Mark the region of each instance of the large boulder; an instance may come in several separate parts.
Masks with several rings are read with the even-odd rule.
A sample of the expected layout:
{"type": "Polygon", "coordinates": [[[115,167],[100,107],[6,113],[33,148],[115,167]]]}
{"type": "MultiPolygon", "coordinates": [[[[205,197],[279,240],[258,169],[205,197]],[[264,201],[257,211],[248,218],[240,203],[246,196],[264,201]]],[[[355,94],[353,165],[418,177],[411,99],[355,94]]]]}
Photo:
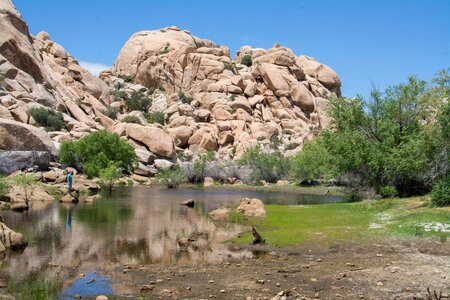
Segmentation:
{"type": "Polygon", "coordinates": [[[173,142],[171,136],[166,133],[163,129],[153,126],[144,126],[136,124],[125,124],[125,132],[126,136],[143,144],[146,145],[151,152],[157,155],[169,158],[172,158],[175,154],[175,147],[173,142]]]}
{"type": "Polygon", "coordinates": [[[40,170],[48,169],[52,158],[49,152],[43,151],[5,151],[0,153],[0,173],[6,174],[8,175],[14,172],[19,170],[31,168],[37,165],[40,170]]]}
{"type": "Polygon", "coordinates": [[[260,199],[252,198],[243,198],[240,204],[236,210],[242,213],[246,216],[253,217],[265,217],[266,215],[266,210],[264,204],[260,199]]]}
{"type": "Polygon", "coordinates": [[[304,73],[316,79],[321,83],[328,89],[332,91],[336,92],[336,94],[340,95],[340,90],[341,82],[337,74],[334,70],[327,66],[318,62],[313,58],[308,56],[302,55],[296,59],[296,64],[302,69],[304,73]]]}
{"type": "Polygon", "coordinates": [[[0,150],[5,150],[28,151],[32,150],[39,151],[46,151],[53,155],[57,155],[57,151],[52,141],[47,133],[44,129],[34,127],[30,125],[7,119],[0,119],[0,150]]]}
{"type": "Polygon", "coordinates": [[[22,234],[14,231],[9,228],[2,222],[0,222],[0,252],[2,252],[6,250],[6,248],[22,248],[26,247],[28,243],[22,234]]]}

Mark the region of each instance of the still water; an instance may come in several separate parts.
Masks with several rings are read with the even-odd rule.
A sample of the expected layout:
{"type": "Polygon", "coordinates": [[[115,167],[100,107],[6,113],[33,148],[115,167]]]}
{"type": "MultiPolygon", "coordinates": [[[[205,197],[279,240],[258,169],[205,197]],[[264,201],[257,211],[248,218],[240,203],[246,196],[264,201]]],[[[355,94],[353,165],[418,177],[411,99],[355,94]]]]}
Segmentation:
{"type": "Polygon", "coordinates": [[[249,250],[233,250],[223,242],[237,235],[243,229],[238,225],[232,224],[217,226],[207,217],[207,213],[225,204],[238,204],[243,197],[256,197],[268,204],[307,204],[337,202],[342,201],[341,197],[326,195],[301,195],[293,193],[263,192],[215,188],[211,189],[182,188],[176,189],[138,186],[120,188],[111,194],[106,191],[102,191],[103,198],[93,203],[85,203],[82,199],[79,204],[42,203],[36,202],[32,204],[28,212],[20,213],[5,211],[1,213],[6,224],[11,228],[24,234],[30,243],[21,253],[11,252],[6,254],[1,265],[1,273],[16,279],[20,279],[49,265],[54,265],[94,272],[97,267],[109,264],[182,264],[217,263],[229,258],[253,257],[249,250]],[[193,209],[180,205],[180,202],[191,198],[196,202],[193,209]]]}

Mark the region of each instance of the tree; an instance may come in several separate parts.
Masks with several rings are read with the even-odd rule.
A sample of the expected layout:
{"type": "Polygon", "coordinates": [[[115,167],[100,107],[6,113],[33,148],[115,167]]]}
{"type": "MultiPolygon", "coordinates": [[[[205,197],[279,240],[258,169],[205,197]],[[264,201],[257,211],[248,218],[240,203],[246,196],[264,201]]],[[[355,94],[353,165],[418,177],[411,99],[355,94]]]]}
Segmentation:
{"type": "Polygon", "coordinates": [[[99,176],[101,170],[107,168],[111,162],[115,162],[124,174],[131,174],[135,167],[137,160],[133,147],[125,140],[121,139],[117,134],[108,132],[104,130],[100,130],[89,134],[78,141],[63,142],[60,151],[60,162],[64,164],[68,164],[72,166],[82,165],[83,172],[90,177],[99,176]]]}
{"type": "Polygon", "coordinates": [[[100,178],[106,182],[110,191],[112,191],[112,188],[114,184],[114,181],[122,176],[122,172],[118,166],[118,162],[110,161],[109,160],[108,166],[99,172],[100,178]]]}
{"type": "Polygon", "coordinates": [[[259,146],[252,149],[246,151],[238,163],[248,166],[252,171],[252,177],[255,182],[258,182],[262,180],[273,183],[280,179],[284,178],[288,174],[289,170],[289,161],[278,151],[267,153],[263,152],[259,146]]]}

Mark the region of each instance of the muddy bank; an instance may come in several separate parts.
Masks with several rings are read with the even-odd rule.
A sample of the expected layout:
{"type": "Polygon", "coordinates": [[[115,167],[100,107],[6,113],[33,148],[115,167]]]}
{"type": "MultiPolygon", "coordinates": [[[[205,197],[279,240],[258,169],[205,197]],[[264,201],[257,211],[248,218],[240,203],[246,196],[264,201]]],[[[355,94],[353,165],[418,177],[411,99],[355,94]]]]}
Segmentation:
{"type": "MultiPolygon", "coordinates": [[[[290,295],[287,299],[425,299],[426,288],[442,291],[446,296],[450,291],[450,248],[446,242],[428,239],[388,240],[379,240],[364,244],[348,243],[295,247],[280,250],[263,247],[250,259],[228,259],[219,264],[181,265],[147,265],[133,264],[123,265],[119,263],[100,266],[97,272],[109,278],[116,297],[120,299],[143,296],[149,299],[247,299],[270,299],[281,291],[288,291],[290,295]]],[[[87,271],[86,266],[70,270],[67,275],[75,280],[87,271]]],[[[70,285],[67,281],[66,288],[70,285]]]]}

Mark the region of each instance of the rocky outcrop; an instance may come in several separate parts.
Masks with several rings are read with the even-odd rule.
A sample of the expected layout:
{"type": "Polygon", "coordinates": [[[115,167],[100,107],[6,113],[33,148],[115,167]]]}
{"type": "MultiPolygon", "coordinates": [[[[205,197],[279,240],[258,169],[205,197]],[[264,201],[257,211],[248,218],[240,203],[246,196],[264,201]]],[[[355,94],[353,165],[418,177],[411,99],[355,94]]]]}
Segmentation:
{"type": "Polygon", "coordinates": [[[0,173],[8,175],[16,171],[24,169],[32,168],[36,166],[41,170],[45,170],[48,169],[53,158],[49,152],[45,151],[5,151],[0,153],[0,173]]]}
{"type": "Polygon", "coordinates": [[[33,36],[10,0],[0,3],[0,150],[49,151],[54,155],[61,142],[78,139],[98,129],[113,131],[129,141],[136,149],[140,164],[137,173],[146,176],[152,175],[156,169],[154,163],[157,158],[173,158],[177,152],[189,158],[210,150],[217,151],[222,159],[239,159],[247,149],[277,140],[276,149],[291,154],[301,149],[305,140],[311,139],[330,124],[326,111],[328,97],[333,93],[340,95],[340,79],[332,69],[308,56],[296,56],[291,49],[277,45],[269,49],[241,47],[232,60],[228,48],[197,37],[186,31],[174,26],[157,30],[136,32],[122,48],[113,67],[101,73],[99,78],[90,74],[60,45],[51,40],[50,34],[43,32],[33,36]],[[43,107],[61,112],[66,126],[61,131],[49,132],[35,128],[36,122],[27,111],[34,107],[43,107]],[[134,112],[129,100],[135,101],[140,97],[151,97],[152,106],[134,112]],[[120,123],[125,116],[134,116],[141,124],[120,123]],[[251,63],[241,64],[241,58],[251,58],[251,63]]]}

